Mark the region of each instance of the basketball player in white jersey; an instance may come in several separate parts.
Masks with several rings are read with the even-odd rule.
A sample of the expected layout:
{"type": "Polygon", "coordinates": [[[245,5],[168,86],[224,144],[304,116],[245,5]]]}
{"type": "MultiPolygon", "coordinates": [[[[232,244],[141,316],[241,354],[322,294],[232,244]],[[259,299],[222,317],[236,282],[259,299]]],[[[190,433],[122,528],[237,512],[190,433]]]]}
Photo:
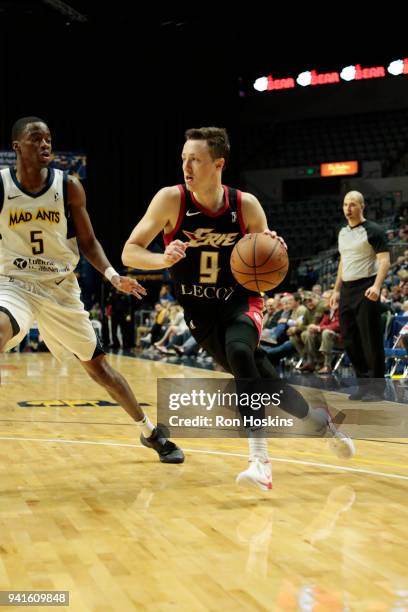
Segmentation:
{"type": "Polygon", "coordinates": [[[147,292],[136,280],[120,276],[112,267],[94,233],[86,208],[85,193],[78,179],[48,167],[51,160],[51,133],[45,122],[37,117],[23,117],[15,123],[12,130],[12,145],[17,157],[16,167],[3,169],[0,173],[0,351],[6,351],[19,344],[29,330],[34,320],[38,322],[39,331],[51,352],[60,360],[67,351],[76,356],[91,378],[104,387],[111,397],[122,406],[141,427],[141,443],[157,452],[162,463],[183,463],[184,453],[173,443],[166,439],[160,429],[154,426],[144,414],[124,377],[110,366],[99,344],[88,315],[80,299],[80,290],[74,272],[79,259],[79,248],[88,261],[108,279],[117,290],[142,298],[147,292]]]}

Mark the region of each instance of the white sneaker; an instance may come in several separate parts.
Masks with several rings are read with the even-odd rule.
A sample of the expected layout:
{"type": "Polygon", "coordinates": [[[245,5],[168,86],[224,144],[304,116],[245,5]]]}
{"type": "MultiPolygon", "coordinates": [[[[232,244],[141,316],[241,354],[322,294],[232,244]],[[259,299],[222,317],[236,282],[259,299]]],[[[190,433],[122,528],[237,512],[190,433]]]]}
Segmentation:
{"type": "Polygon", "coordinates": [[[346,458],[348,459],[354,456],[355,452],[354,444],[352,440],[348,435],[337,430],[337,429],[331,419],[328,422],[325,437],[330,438],[329,445],[330,448],[335,455],[340,458],[346,458]]]}
{"type": "Polygon", "coordinates": [[[256,457],[249,460],[249,467],[238,475],[236,479],[236,484],[245,486],[247,485],[259,488],[264,491],[272,490],[272,470],[270,460],[264,461],[256,457]]]}

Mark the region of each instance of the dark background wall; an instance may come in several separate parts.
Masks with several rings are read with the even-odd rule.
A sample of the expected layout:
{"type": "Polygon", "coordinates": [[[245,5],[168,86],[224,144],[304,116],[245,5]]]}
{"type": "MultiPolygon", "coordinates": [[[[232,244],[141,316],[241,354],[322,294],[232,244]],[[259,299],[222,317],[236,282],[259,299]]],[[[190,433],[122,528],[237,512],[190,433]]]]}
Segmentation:
{"type": "Polygon", "coordinates": [[[146,17],[142,20],[117,16],[113,21],[95,16],[85,24],[71,23],[57,15],[47,13],[12,16],[0,12],[0,32],[2,43],[2,98],[0,110],[0,149],[9,149],[11,126],[17,118],[27,115],[38,115],[47,121],[52,131],[55,150],[84,150],[88,157],[88,177],[86,183],[89,209],[94,227],[112,261],[118,264],[121,249],[132,228],[142,215],[149,201],[160,187],[182,180],[180,158],[185,128],[207,124],[224,125],[233,132],[231,109],[235,95],[235,82],[233,74],[226,74],[214,47],[194,51],[194,34],[173,23],[163,28],[160,20],[146,17]]]}
{"type": "MultiPolygon", "coordinates": [[[[152,25],[150,35],[138,40],[127,31],[128,26],[124,24],[120,46],[113,50],[108,44],[100,54],[100,45],[94,45],[90,52],[91,62],[94,66],[90,96],[88,130],[92,137],[88,147],[89,161],[89,193],[98,205],[98,218],[94,220],[96,227],[109,228],[117,236],[116,244],[123,242],[153,196],[160,187],[181,181],[181,150],[184,140],[183,136],[186,128],[208,124],[223,125],[232,129],[230,108],[234,98],[233,79],[224,77],[223,73],[213,68],[215,58],[211,48],[204,57],[187,50],[189,35],[159,32],[152,25]],[[100,197],[110,205],[99,208],[100,197]]],[[[108,39],[110,28],[98,30],[98,36],[108,39]]]]}
{"type": "MultiPolygon", "coordinates": [[[[256,10],[251,14],[222,17],[206,10],[199,16],[169,14],[156,7],[124,13],[122,5],[103,7],[97,3],[75,0],[67,3],[88,17],[82,24],[40,2],[4,2],[0,0],[1,72],[2,95],[0,105],[0,149],[9,148],[11,124],[20,116],[34,114],[44,118],[52,128],[55,149],[84,150],[88,157],[88,177],[86,183],[89,209],[96,232],[114,265],[118,265],[122,245],[156,191],[161,187],[181,180],[180,156],[185,128],[209,124],[225,126],[229,131],[233,147],[239,147],[239,132],[242,124],[263,119],[270,114],[295,113],[309,104],[316,114],[332,103],[337,88],[275,94],[273,98],[250,95],[248,84],[259,75],[315,67],[325,70],[341,64],[372,59],[371,65],[385,56],[392,60],[392,52],[403,51],[403,42],[396,40],[382,52],[376,40],[374,54],[364,40],[351,50],[350,41],[345,46],[342,31],[337,39],[330,31],[325,38],[320,31],[318,44],[313,45],[313,30],[305,31],[300,19],[290,31],[290,36],[279,36],[278,24],[256,10]],[[238,96],[238,78],[248,94],[245,99],[238,96]],[[324,56],[327,65],[315,63],[324,56]]],[[[224,182],[238,183],[241,169],[234,154],[224,182]]],[[[360,94],[350,88],[348,106],[355,105],[358,113],[360,94]]],[[[374,90],[378,85],[366,83],[366,92],[374,90]]]]}

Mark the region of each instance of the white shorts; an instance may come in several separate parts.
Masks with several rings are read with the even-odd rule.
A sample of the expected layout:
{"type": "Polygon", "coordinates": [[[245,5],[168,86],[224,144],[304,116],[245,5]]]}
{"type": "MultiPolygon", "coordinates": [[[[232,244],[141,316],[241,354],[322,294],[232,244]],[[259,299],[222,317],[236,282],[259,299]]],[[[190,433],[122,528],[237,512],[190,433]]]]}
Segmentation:
{"type": "MultiPolygon", "coordinates": [[[[68,356],[67,352],[76,356],[82,361],[91,360],[97,347],[97,338],[90,320],[89,315],[80,299],[80,290],[75,274],[70,274],[58,286],[55,281],[41,282],[26,281],[5,276],[0,276],[0,311],[6,311],[12,315],[21,330],[5,345],[5,350],[9,350],[21,342],[32,326],[33,321],[37,321],[40,335],[53,355],[61,361],[68,356]]],[[[100,349],[98,354],[104,352],[100,349]]]]}

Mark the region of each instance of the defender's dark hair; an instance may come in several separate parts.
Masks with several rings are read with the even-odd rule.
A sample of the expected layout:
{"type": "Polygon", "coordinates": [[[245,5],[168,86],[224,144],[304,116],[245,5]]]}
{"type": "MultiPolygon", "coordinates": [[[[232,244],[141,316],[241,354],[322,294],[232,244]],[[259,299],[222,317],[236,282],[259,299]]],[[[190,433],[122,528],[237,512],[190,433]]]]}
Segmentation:
{"type": "Polygon", "coordinates": [[[200,128],[194,128],[188,129],[185,133],[186,140],[206,140],[209,148],[212,159],[224,158],[226,163],[228,161],[230,149],[229,137],[225,128],[211,127],[202,127],[200,128]]]}
{"type": "Polygon", "coordinates": [[[14,124],[12,128],[12,141],[19,140],[20,137],[26,126],[31,123],[42,123],[47,124],[44,120],[38,117],[32,116],[27,116],[29,117],[24,117],[17,120],[14,124]]]}

